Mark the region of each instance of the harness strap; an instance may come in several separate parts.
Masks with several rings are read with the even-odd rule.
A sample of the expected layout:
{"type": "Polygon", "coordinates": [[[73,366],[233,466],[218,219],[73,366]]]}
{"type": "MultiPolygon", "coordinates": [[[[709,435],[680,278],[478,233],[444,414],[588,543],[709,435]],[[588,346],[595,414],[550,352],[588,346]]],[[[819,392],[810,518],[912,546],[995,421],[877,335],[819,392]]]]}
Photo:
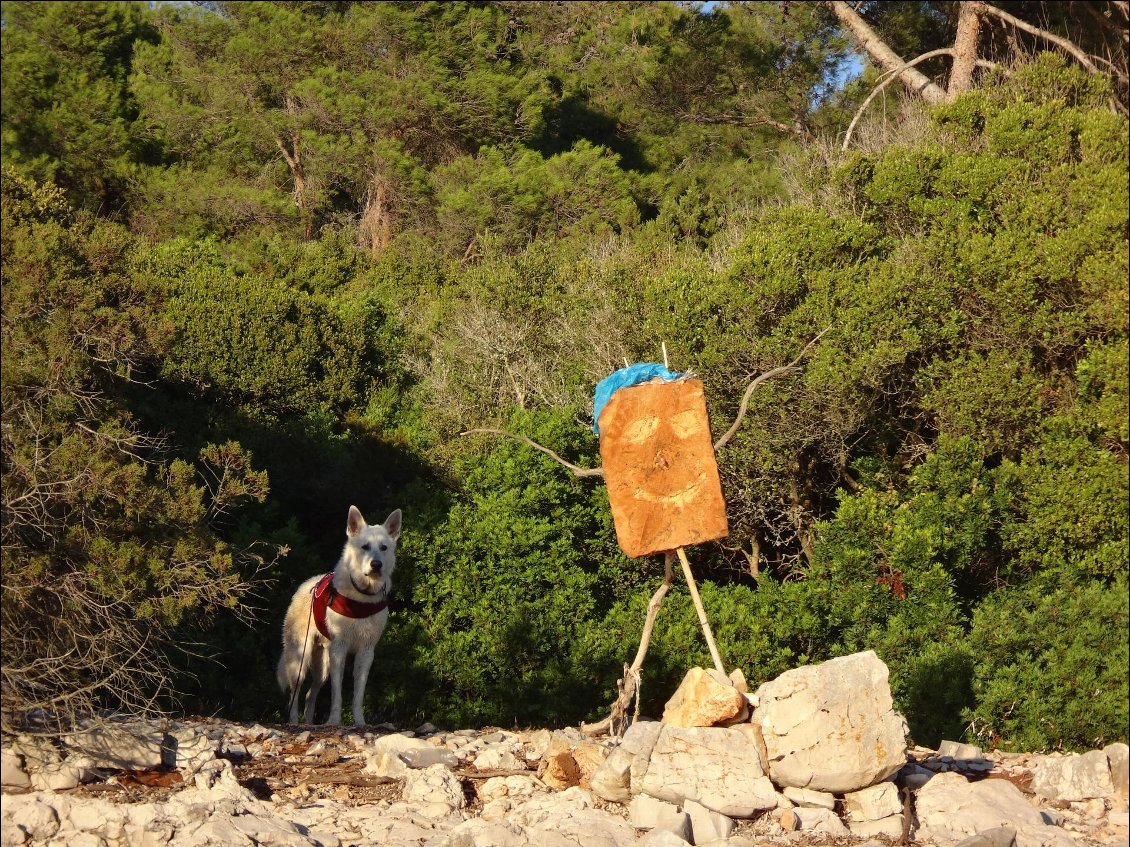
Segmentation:
{"type": "Polygon", "coordinates": [[[312,606],[314,621],[320,633],[329,641],[333,640],[327,625],[327,608],[343,616],[353,618],[364,618],[374,615],[387,608],[387,600],[371,603],[357,601],[337,592],[332,583],[334,572],[330,571],[315,586],[312,591],[312,606]]]}

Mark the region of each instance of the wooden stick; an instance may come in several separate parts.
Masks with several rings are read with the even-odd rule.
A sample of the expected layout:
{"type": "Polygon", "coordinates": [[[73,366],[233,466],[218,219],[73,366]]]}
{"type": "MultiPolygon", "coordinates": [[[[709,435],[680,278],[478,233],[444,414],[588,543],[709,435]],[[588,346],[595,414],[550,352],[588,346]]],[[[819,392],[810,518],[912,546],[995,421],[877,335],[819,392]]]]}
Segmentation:
{"type": "Polygon", "coordinates": [[[715,452],[725,446],[737,431],[747,411],[750,398],[754,390],[759,385],[770,379],[780,375],[793,373],[799,370],[798,363],[819,340],[825,334],[831,329],[830,325],[808,342],[798,355],[788,364],[774,368],[762,374],[751,381],[744,392],[736,418],[728,431],[715,442],[714,447],[715,452]]]}
{"type": "Polygon", "coordinates": [[[725,676],[726,672],[712,634],[711,628],[703,605],[687,558],[684,550],[681,546],[676,551],[681,563],[684,575],[696,610],[716,669],[725,676]]]}
{"type": "Polygon", "coordinates": [[[674,554],[669,552],[665,554],[665,574],[664,581],[654,594],[648,604],[645,621],[636,655],[631,666],[624,665],[624,676],[617,684],[619,693],[611,708],[611,715],[594,724],[582,724],[581,730],[584,734],[592,736],[602,735],[610,730],[617,732],[623,724],[633,697],[637,699],[637,713],[640,683],[640,670],[645,659],[657,615],[663,600],[671,587],[674,579],[673,568],[674,554]]]}
{"type": "Polygon", "coordinates": [[[528,437],[493,428],[478,428],[460,432],[459,436],[464,436],[476,434],[490,434],[512,438],[523,442],[549,456],[565,467],[571,470],[574,476],[581,478],[586,477],[603,477],[604,473],[602,468],[583,468],[566,461],[554,451],[535,442],[528,437]]]}

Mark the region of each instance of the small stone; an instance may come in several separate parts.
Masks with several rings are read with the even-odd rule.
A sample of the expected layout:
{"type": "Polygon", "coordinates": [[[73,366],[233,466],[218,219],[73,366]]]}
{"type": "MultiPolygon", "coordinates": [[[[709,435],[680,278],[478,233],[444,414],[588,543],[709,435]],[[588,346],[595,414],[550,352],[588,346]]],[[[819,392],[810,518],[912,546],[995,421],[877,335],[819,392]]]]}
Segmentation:
{"type": "Polygon", "coordinates": [[[691,837],[691,820],[688,814],[682,811],[675,805],[641,794],[632,799],[628,811],[628,817],[632,825],[640,829],[662,829],[673,833],[688,842],[691,837]]]}
{"type": "Polygon", "coordinates": [[[438,764],[447,767],[454,767],[458,761],[456,754],[450,750],[438,748],[428,749],[419,748],[404,751],[398,754],[398,758],[408,767],[414,769],[422,769],[438,764]]]}
{"type": "Polygon", "coordinates": [[[827,809],[811,807],[797,807],[789,810],[781,811],[779,819],[783,828],[787,831],[825,832],[834,835],[846,835],[850,832],[840,819],[833,811],[827,809]],[[791,827],[786,827],[786,818],[791,827]]]}
{"type": "Polygon", "coordinates": [[[686,800],[683,805],[683,811],[690,817],[691,833],[691,842],[697,845],[702,845],[714,840],[727,838],[735,825],[734,821],[729,817],[713,811],[692,800],[686,800]]]}
{"type": "Polygon", "coordinates": [[[874,786],[844,795],[844,809],[850,821],[874,821],[883,819],[900,813],[903,805],[896,786],[890,782],[883,782],[874,786]]]}
{"type": "Polygon", "coordinates": [[[782,794],[797,806],[821,808],[832,810],[835,806],[835,798],[831,793],[816,791],[811,789],[788,786],[782,790],[782,794]]]}
{"type": "Polygon", "coordinates": [[[979,760],[983,759],[983,753],[981,748],[977,746],[947,740],[943,740],[940,744],[938,750],[938,754],[945,760],[951,762],[957,760],[979,760]]]}
{"type": "Polygon", "coordinates": [[[849,828],[852,836],[865,837],[884,836],[893,840],[901,838],[903,834],[904,824],[904,815],[900,813],[877,820],[861,821],[849,821],[849,828]]]}

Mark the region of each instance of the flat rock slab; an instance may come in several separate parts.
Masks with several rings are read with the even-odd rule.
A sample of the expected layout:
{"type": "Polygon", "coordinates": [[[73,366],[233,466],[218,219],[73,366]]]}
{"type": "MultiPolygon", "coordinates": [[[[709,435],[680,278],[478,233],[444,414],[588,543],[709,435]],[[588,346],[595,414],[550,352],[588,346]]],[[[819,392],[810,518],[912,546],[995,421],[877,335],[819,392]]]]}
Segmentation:
{"type": "Polygon", "coordinates": [[[1107,754],[1102,750],[1095,750],[1083,754],[1047,758],[1036,768],[1031,787],[1035,793],[1054,800],[1076,801],[1113,796],[1115,789],[1111,777],[1111,769],[1107,754]]]}
{"type": "Polygon", "coordinates": [[[1047,824],[1041,813],[1016,786],[1006,780],[985,780],[973,783],[958,773],[942,773],[934,777],[918,792],[915,807],[922,835],[932,839],[957,840],[1005,827],[1016,830],[1016,847],[1066,847],[1075,843],[1064,830],[1047,824]]]}
{"type": "Polygon", "coordinates": [[[730,817],[747,818],[778,805],[774,786],[764,772],[757,746],[751,732],[727,728],[690,728],[663,726],[651,751],[646,771],[638,782],[633,778],[632,790],[677,804],[692,800],[711,810],[730,817]]]}

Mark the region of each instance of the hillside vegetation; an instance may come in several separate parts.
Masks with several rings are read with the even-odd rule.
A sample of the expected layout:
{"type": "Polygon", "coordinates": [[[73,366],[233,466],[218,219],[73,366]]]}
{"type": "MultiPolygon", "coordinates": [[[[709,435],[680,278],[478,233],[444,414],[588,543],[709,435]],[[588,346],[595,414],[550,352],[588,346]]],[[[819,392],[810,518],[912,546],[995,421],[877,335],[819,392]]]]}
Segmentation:
{"type": "MultiPolygon", "coordinates": [[[[791,360],[822,331],[798,371],[760,384],[733,439],[717,453],[731,529],[728,539],[689,551],[723,659],[756,684],[794,666],[871,648],[889,665],[894,694],[919,744],[954,737],[1008,749],[1083,749],[1127,738],[1130,527],[1128,512],[1128,125],[1111,80],[1049,52],[983,75],[971,91],[931,107],[886,91],[845,152],[836,143],[878,75],[842,82],[848,42],[822,3],[728,3],[711,13],[668,3],[158,3],[3,4],[3,690],[5,727],[101,707],[214,713],[241,720],[281,720],[284,704],[273,679],[283,610],[295,585],[335,563],[351,503],[375,523],[398,506],[405,516],[390,627],[378,648],[366,712],[383,721],[556,726],[603,716],[634,649],[663,564],[619,552],[602,482],[578,477],[518,440],[460,433],[487,426],[526,436],[584,467],[600,463],[591,417],[593,385],[624,362],[661,359],[704,380],[716,438],[733,422],[750,379],[791,360]]],[[[710,661],[688,593],[678,584],[664,603],[644,670],[641,712],[656,715],[688,667],[710,661]]],[[[864,4],[908,55],[930,49],[950,4],[864,4]]]]}

